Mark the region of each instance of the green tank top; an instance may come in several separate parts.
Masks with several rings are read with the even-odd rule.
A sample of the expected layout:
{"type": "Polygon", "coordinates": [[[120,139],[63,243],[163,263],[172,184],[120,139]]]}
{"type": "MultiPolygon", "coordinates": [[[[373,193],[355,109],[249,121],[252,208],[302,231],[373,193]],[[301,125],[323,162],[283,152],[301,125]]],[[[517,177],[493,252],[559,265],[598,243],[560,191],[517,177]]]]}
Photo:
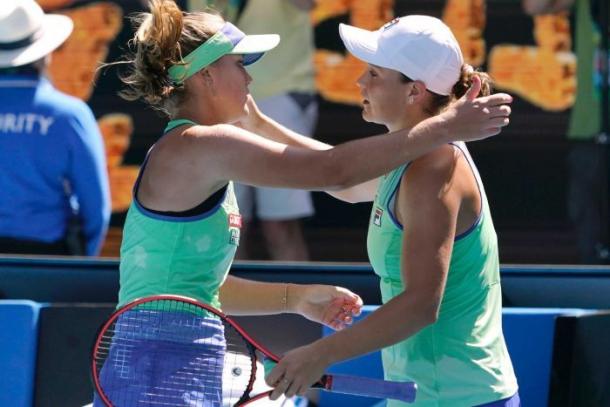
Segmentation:
{"type": "MultiPolygon", "coordinates": [[[[120,276],[119,307],[134,299],[157,294],[173,294],[191,297],[220,309],[219,290],[229,271],[239,242],[241,219],[233,190],[233,184],[229,182],[224,196],[216,206],[204,213],[189,217],[179,217],[160,215],[148,210],[138,203],[134,195],[124,226],[120,262],[120,276]]],[[[166,132],[180,125],[194,123],[184,120],[177,120],[169,123],[166,132]]]]}
{"type": "MultiPolygon", "coordinates": [[[[422,407],[446,407],[474,406],[506,398],[515,394],[518,388],[512,365],[502,333],[501,296],[497,239],[483,187],[476,169],[463,142],[455,146],[463,152],[470,164],[478,183],[483,205],[480,217],[471,229],[456,238],[454,245],[444,294],[437,322],[423,329],[406,340],[382,350],[382,358],[385,376],[389,380],[412,380],[418,384],[417,401],[409,406],[422,407]]],[[[385,303],[405,290],[400,271],[403,231],[394,214],[394,200],[403,175],[409,168],[407,163],[381,178],[370,218],[367,243],[369,258],[375,272],[379,276],[382,299],[385,303]]],[[[399,402],[389,401],[388,406],[401,406],[399,402]]]]}

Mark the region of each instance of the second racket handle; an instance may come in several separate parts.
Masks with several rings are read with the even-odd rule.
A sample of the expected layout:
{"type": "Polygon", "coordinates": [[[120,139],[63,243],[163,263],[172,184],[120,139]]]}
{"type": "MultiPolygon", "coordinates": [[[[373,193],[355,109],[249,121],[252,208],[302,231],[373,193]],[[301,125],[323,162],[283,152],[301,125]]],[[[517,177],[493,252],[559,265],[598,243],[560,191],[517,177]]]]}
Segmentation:
{"type": "Polygon", "coordinates": [[[385,399],[389,398],[410,403],[414,401],[416,396],[417,385],[413,382],[407,382],[385,381],[385,380],[360,377],[337,375],[328,376],[326,389],[333,392],[385,399]]]}

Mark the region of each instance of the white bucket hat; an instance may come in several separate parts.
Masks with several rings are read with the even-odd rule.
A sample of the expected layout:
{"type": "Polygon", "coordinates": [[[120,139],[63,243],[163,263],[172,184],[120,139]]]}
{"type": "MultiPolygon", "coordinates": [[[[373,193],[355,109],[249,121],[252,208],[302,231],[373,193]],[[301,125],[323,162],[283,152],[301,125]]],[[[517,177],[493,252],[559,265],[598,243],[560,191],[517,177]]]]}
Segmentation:
{"type": "Polygon", "coordinates": [[[411,79],[420,80],[425,84],[428,90],[441,95],[449,95],[454,85],[458,81],[464,60],[457,41],[449,28],[440,20],[434,17],[419,15],[412,15],[394,19],[376,31],[370,31],[344,24],[340,24],[339,31],[346,48],[356,57],[370,64],[399,71],[411,79]]]}
{"type": "Polygon", "coordinates": [[[16,67],[29,64],[42,58],[60,46],[69,36],[73,28],[73,22],[69,17],[61,15],[45,14],[38,4],[33,0],[0,0],[0,68],[16,67]]]}

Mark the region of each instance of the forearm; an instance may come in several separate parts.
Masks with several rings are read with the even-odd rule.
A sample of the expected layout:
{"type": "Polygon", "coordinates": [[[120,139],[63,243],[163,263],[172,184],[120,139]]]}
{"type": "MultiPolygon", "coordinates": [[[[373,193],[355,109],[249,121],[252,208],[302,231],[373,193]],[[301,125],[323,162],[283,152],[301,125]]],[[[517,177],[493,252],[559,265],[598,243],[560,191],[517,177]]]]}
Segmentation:
{"type": "Polygon", "coordinates": [[[262,116],[256,128],[251,131],[271,140],[287,145],[315,150],[326,150],[332,148],[332,146],[297,133],[278,123],[267,116],[262,116]]]}
{"type": "Polygon", "coordinates": [[[379,178],[374,179],[345,189],[334,191],[324,191],[335,198],[345,202],[352,203],[368,202],[373,201],[379,184],[379,178]]]}
{"type": "Polygon", "coordinates": [[[327,360],[328,364],[334,363],[361,355],[389,346],[406,339],[435,321],[435,310],[431,310],[431,304],[427,301],[421,301],[414,295],[409,295],[405,293],[394,298],[361,321],[349,328],[319,340],[313,344],[327,360]]]}
{"type": "MultiPolygon", "coordinates": [[[[257,133],[277,142],[293,146],[315,150],[329,150],[332,146],[299,134],[285,127],[264,115],[261,119],[259,126],[256,130],[257,133]]],[[[337,191],[325,191],[337,199],[352,203],[372,200],[376,189],[377,180],[371,181],[375,186],[371,195],[369,189],[368,182],[337,191]]]]}
{"type": "Polygon", "coordinates": [[[436,116],[420,123],[413,129],[405,129],[384,135],[354,140],[323,151],[290,146],[260,137],[232,126],[224,125],[215,126],[202,130],[203,134],[210,133],[210,137],[200,137],[198,146],[201,150],[201,156],[210,155],[211,161],[200,160],[202,170],[208,173],[216,172],[217,176],[242,182],[249,185],[314,190],[338,190],[345,189],[383,175],[395,168],[452,140],[446,128],[447,124],[442,116],[436,116]]]}
{"type": "Polygon", "coordinates": [[[276,283],[262,282],[244,279],[232,276],[228,276],[225,282],[220,289],[220,300],[224,312],[233,315],[266,315],[284,313],[291,313],[295,312],[295,299],[298,289],[295,285],[286,283],[276,283]]]}
{"type": "Polygon", "coordinates": [[[413,160],[452,140],[446,128],[446,124],[441,116],[435,116],[421,122],[411,129],[404,129],[381,136],[364,138],[348,142],[324,152],[329,155],[326,160],[335,166],[329,172],[341,181],[327,190],[335,190],[348,188],[376,178],[403,164],[413,160]]]}

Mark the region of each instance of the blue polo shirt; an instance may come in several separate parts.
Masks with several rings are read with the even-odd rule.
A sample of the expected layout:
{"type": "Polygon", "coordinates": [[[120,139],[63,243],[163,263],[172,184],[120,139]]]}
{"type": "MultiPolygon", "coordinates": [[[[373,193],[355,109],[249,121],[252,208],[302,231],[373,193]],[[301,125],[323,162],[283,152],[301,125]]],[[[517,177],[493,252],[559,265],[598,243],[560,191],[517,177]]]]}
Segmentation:
{"type": "Polygon", "coordinates": [[[69,216],[77,207],[86,240],[86,255],[98,255],[108,225],[111,209],[110,196],[103,140],[91,110],[83,101],[57,91],[46,78],[33,75],[0,75],[0,236],[51,243],[63,239],[65,235],[69,216]]]}

